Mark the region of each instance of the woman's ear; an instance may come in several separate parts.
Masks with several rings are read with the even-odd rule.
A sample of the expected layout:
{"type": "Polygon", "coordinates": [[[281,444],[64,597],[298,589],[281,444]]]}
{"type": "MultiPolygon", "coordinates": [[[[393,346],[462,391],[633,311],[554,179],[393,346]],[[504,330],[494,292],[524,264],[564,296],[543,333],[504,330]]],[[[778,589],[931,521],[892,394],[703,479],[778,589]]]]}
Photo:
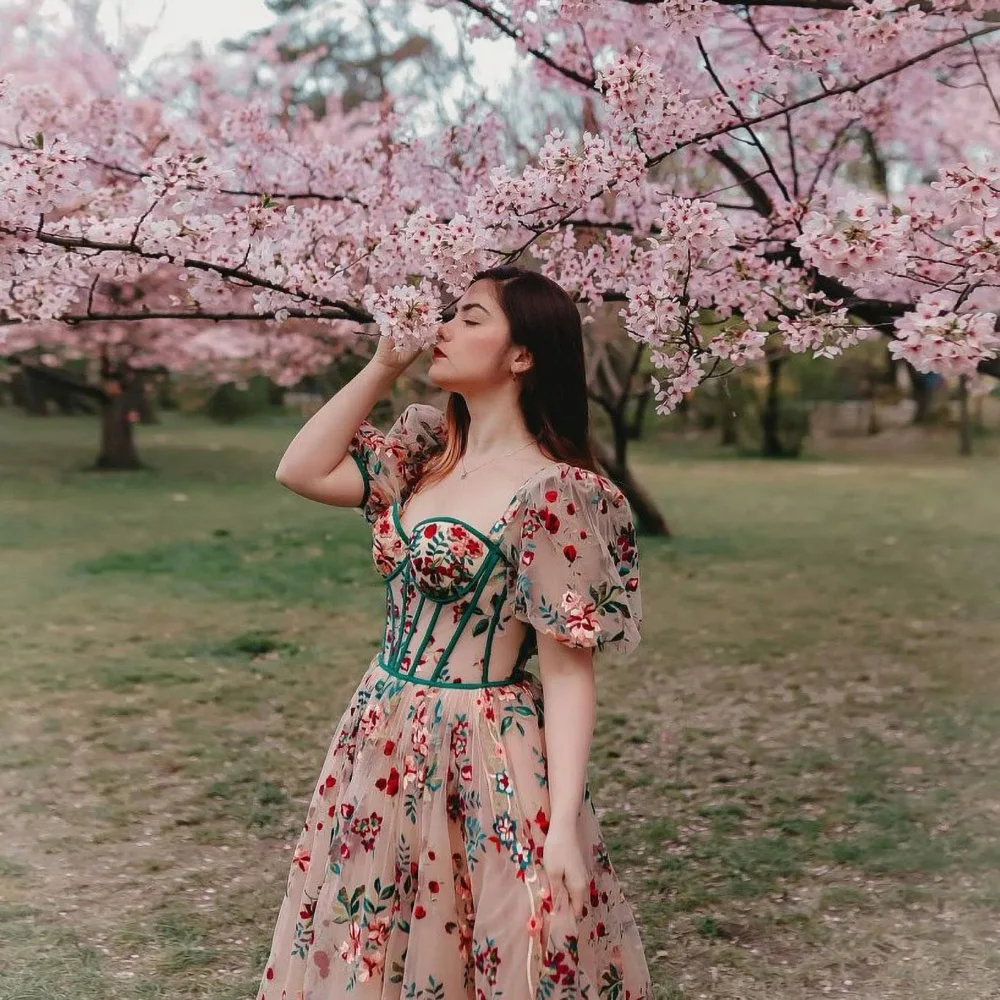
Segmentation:
{"type": "Polygon", "coordinates": [[[517,376],[522,375],[528,371],[533,365],[533,358],[529,349],[521,345],[517,345],[511,362],[511,370],[513,375],[517,376]]]}

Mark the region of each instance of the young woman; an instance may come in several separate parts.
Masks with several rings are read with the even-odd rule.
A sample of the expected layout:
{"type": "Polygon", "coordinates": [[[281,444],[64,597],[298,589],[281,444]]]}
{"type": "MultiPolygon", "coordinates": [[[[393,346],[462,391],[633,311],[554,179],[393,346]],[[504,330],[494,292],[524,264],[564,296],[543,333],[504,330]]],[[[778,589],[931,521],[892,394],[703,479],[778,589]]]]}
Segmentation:
{"type": "Polygon", "coordinates": [[[636,538],[625,496],[597,471],[588,436],[588,414],[580,317],[573,302],[554,281],[521,268],[505,267],[479,273],[439,332],[428,377],[450,393],[446,410],[412,403],[384,435],[365,419],[376,401],[420,352],[399,353],[383,338],[371,363],[307,422],[282,456],[276,479],[298,494],[330,505],[359,507],[373,530],[373,561],[387,588],[384,636],[336,730],[295,853],[260,992],[261,1000],[650,1000],[652,989],[638,929],[606,851],[585,778],[595,712],[594,652],[633,650],[640,640],[641,612],[636,538]],[[525,668],[537,651],[541,679],[525,668]]]}

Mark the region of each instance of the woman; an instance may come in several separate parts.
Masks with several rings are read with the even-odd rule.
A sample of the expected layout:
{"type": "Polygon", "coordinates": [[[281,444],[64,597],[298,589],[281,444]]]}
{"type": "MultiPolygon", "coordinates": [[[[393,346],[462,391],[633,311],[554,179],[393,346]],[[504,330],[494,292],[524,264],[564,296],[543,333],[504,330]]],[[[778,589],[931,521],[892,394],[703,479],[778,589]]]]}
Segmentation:
{"type": "Polygon", "coordinates": [[[598,472],[588,439],[588,414],[580,317],[570,297],[553,281],[521,268],[505,267],[479,273],[439,332],[428,377],[450,393],[446,411],[411,403],[385,435],[365,420],[375,402],[420,352],[399,352],[383,337],[371,363],[307,422],[281,458],[276,479],[294,492],[329,505],[359,507],[373,530],[373,560],[387,587],[384,637],[337,728],[299,839],[260,992],[261,1000],[536,1000],[653,1000],[638,929],[608,857],[585,780],[595,707],[592,655],[599,650],[629,651],[639,643],[641,618],[637,551],[632,520],[624,495],[598,472]],[[525,668],[537,650],[541,680],[525,668]]]}

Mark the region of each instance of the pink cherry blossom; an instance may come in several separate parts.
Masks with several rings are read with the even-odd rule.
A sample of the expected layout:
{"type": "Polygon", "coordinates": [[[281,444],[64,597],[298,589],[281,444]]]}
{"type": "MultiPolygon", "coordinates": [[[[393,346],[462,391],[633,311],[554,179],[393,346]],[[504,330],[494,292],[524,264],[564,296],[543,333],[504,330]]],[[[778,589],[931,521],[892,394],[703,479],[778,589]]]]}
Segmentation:
{"type": "Polygon", "coordinates": [[[131,36],[115,51],[83,24],[47,22],[22,0],[0,0],[0,349],[7,354],[41,345],[56,359],[118,353],[135,364],[163,364],[234,380],[260,370],[286,385],[324,367],[357,335],[389,334],[401,348],[426,347],[434,340],[442,309],[478,269],[529,258],[577,297],[587,320],[605,303],[618,303],[624,335],[649,348],[658,411],[670,410],[703,379],[761,359],[765,348],[833,357],[866,337],[891,336],[893,355],[942,374],[1000,373],[997,278],[1000,261],[1000,173],[994,146],[1000,26],[991,21],[992,0],[942,0],[932,5],[856,0],[846,10],[750,3],[739,11],[715,0],[665,0],[659,3],[583,0],[436,0],[469,36],[512,40],[534,82],[588,106],[587,121],[546,127],[521,149],[491,110],[470,106],[437,132],[414,134],[403,94],[345,113],[332,100],[326,117],[286,105],[284,95],[307,66],[279,58],[279,31],[252,44],[245,58],[214,62],[195,53],[133,85],[124,71],[143,39],[131,36]]]}

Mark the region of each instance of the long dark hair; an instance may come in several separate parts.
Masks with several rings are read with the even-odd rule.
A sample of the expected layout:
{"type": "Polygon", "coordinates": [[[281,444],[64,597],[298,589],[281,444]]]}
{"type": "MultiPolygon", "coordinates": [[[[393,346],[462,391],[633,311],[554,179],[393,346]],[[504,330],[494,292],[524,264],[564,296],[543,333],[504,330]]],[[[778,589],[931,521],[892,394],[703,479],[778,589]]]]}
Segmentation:
{"type": "MultiPolygon", "coordinates": [[[[552,279],[522,267],[507,265],[479,271],[471,281],[488,280],[496,285],[498,302],[509,324],[511,341],[530,350],[533,366],[519,377],[519,404],[527,427],[542,449],[553,460],[599,472],[590,437],[588,401],[581,318],[576,305],[566,291],[552,279]]],[[[450,392],[447,407],[447,443],[443,451],[428,461],[420,486],[444,477],[457,464],[466,447],[471,416],[460,393],[450,392]]]]}

